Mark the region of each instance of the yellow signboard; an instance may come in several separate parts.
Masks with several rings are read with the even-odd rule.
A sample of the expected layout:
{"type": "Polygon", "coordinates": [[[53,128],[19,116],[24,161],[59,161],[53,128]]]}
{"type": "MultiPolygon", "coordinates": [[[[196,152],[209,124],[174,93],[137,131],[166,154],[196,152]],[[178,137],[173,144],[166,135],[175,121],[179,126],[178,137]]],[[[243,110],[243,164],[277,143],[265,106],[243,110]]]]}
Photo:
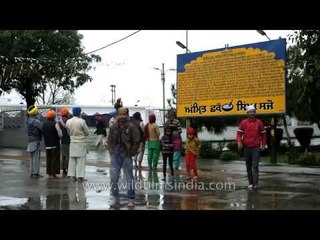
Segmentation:
{"type": "Polygon", "coordinates": [[[225,49],[220,51],[208,52],[204,52],[185,64],[184,71],[178,71],[177,80],[177,115],[180,117],[205,116],[238,115],[246,114],[245,107],[254,103],[258,114],[281,114],[286,112],[285,103],[285,62],[284,58],[276,59],[276,53],[258,48],[246,47],[239,47],[241,48],[225,49]]]}

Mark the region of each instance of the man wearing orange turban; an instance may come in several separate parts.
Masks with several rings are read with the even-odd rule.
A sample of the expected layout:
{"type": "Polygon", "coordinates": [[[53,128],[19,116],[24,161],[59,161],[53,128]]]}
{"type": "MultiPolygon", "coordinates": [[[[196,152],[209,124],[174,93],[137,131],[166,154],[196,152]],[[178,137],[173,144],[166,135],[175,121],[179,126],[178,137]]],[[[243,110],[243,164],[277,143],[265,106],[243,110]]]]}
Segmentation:
{"type": "Polygon", "coordinates": [[[68,108],[62,108],[60,111],[61,118],[59,119],[58,124],[62,132],[61,145],[61,150],[60,148],[61,154],[61,168],[63,171],[63,176],[65,177],[67,176],[69,160],[70,140],[70,136],[67,128],[66,123],[69,118],[69,112],[68,108]]]}
{"type": "Polygon", "coordinates": [[[44,122],[43,127],[43,133],[45,142],[46,154],[46,172],[48,175],[48,179],[57,178],[56,174],[60,174],[60,137],[62,137],[62,133],[57,122],[55,120],[56,114],[54,110],[49,110],[46,115],[47,119],[48,120],[44,122]]]}

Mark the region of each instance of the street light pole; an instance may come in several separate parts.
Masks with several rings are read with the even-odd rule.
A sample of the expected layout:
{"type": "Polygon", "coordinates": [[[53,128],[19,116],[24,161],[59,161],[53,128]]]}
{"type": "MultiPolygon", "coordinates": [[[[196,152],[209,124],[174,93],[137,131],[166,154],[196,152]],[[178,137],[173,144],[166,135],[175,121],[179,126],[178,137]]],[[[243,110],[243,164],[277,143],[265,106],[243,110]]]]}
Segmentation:
{"type": "Polygon", "coordinates": [[[111,100],[112,106],[115,102],[115,97],[116,99],[115,92],[115,87],[117,86],[114,85],[110,85],[111,89],[111,100]]]}
{"type": "Polygon", "coordinates": [[[190,53],[190,50],[188,48],[188,30],[186,30],[186,53],[188,53],[188,49],[190,53]]]}
{"type": "Polygon", "coordinates": [[[152,69],[159,70],[161,73],[161,78],[163,90],[163,101],[162,99],[163,103],[163,126],[165,123],[165,72],[168,71],[173,71],[177,70],[172,68],[170,69],[164,70],[164,63],[162,63],[162,69],[156,68],[155,67],[152,69]]]}
{"type": "MultiPolygon", "coordinates": [[[[271,162],[272,164],[276,164],[277,162],[277,151],[276,140],[277,134],[276,136],[277,128],[277,116],[271,116],[271,124],[270,128],[271,134],[271,162]]],[[[266,31],[260,30],[256,30],[260,35],[265,36],[271,41],[271,40],[265,32],[266,31]]]]}
{"type": "Polygon", "coordinates": [[[269,40],[270,42],[271,40],[265,32],[266,31],[260,30],[256,30],[257,32],[263,36],[266,36],[269,40]]]}
{"type": "Polygon", "coordinates": [[[163,126],[165,123],[165,76],[164,67],[164,63],[162,63],[161,79],[162,80],[163,88],[163,126]]]}
{"type": "Polygon", "coordinates": [[[188,46],[186,46],[179,41],[176,41],[176,44],[180,47],[184,49],[186,49],[186,53],[191,53],[191,51],[186,47],[188,46]]]}

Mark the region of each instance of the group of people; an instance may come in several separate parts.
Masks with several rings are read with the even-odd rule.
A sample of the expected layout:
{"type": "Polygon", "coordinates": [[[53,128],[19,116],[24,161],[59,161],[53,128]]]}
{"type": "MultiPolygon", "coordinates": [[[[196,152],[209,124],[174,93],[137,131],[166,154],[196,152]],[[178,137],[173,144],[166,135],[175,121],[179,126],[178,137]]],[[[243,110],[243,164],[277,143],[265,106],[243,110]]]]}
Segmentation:
{"type": "MultiPolygon", "coordinates": [[[[120,205],[119,190],[119,180],[121,168],[123,168],[127,183],[128,207],[134,207],[135,191],[134,187],[133,164],[134,160],[136,168],[140,168],[146,146],[148,150],[147,156],[149,171],[157,170],[160,153],[162,153],[163,165],[163,180],[166,181],[168,162],[171,178],[180,166],[180,158],[182,143],[181,137],[182,129],[174,111],[171,112],[164,126],[164,134],[160,137],[159,127],[156,122],[156,117],[153,113],[149,115],[149,122],[144,126],[140,112],[134,113],[131,121],[129,115],[129,109],[122,106],[122,102],[117,102],[109,123],[109,134],[104,130],[102,134],[106,137],[105,145],[109,151],[111,160],[110,175],[113,200],[111,206],[116,207],[120,205]]],[[[73,117],[69,118],[68,109],[64,108],[60,110],[61,118],[56,122],[56,114],[54,110],[48,111],[46,115],[47,119],[43,124],[37,117],[39,109],[35,106],[30,106],[28,110],[28,135],[29,143],[27,149],[31,154],[31,178],[37,178],[42,177],[39,172],[40,164],[40,144],[43,134],[45,142],[48,178],[56,178],[60,171],[60,151],[62,158],[62,166],[63,174],[80,181],[84,181],[87,150],[86,138],[89,134],[87,123],[81,117],[81,108],[77,107],[72,109],[73,117]]],[[[258,169],[260,149],[264,148],[266,141],[264,126],[262,121],[256,117],[254,105],[247,108],[248,117],[241,122],[238,129],[236,139],[239,149],[244,149],[249,184],[248,189],[255,189],[258,185],[258,169]]],[[[196,159],[199,152],[200,143],[194,128],[188,128],[185,146],[185,162],[187,179],[198,179],[196,159]]]]}
{"type": "Polygon", "coordinates": [[[85,121],[80,116],[81,112],[81,108],[77,107],[72,108],[73,116],[71,117],[67,108],[62,108],[60,111],[61,118],[56,121],[56,112],[52,109],[47,112],[46,115],[47,120],[42,123],[39,119],[39,110],[36,105],[32,105],[27,109],[28,117],[27,123],[28,141],[27,151],[31,153],[30,176],[32,178],[39,178],[43,177],[40,173],[40,157],[42,136],[44,139],[46,154],[46,171],[49,179],[57,178],[62,168],[63,175],[75,179],[73,180],[83,181],[85,174],[85,166],[87,151],[86,137],[89,133],[88,127],[85,121]]]}

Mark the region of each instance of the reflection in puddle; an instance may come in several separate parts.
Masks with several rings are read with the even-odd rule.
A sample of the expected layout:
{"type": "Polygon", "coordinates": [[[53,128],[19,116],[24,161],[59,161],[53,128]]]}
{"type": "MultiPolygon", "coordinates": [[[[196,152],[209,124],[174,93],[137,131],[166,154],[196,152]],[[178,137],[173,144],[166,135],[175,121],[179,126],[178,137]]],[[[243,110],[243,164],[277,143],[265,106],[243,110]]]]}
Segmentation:
{"type": "Polygon", "coordinates": [[[9,197],[1,195],[0,196],[0,206],[7,206],[22,205],[28,202],[28,198],[19,198],[9,197]]]}

